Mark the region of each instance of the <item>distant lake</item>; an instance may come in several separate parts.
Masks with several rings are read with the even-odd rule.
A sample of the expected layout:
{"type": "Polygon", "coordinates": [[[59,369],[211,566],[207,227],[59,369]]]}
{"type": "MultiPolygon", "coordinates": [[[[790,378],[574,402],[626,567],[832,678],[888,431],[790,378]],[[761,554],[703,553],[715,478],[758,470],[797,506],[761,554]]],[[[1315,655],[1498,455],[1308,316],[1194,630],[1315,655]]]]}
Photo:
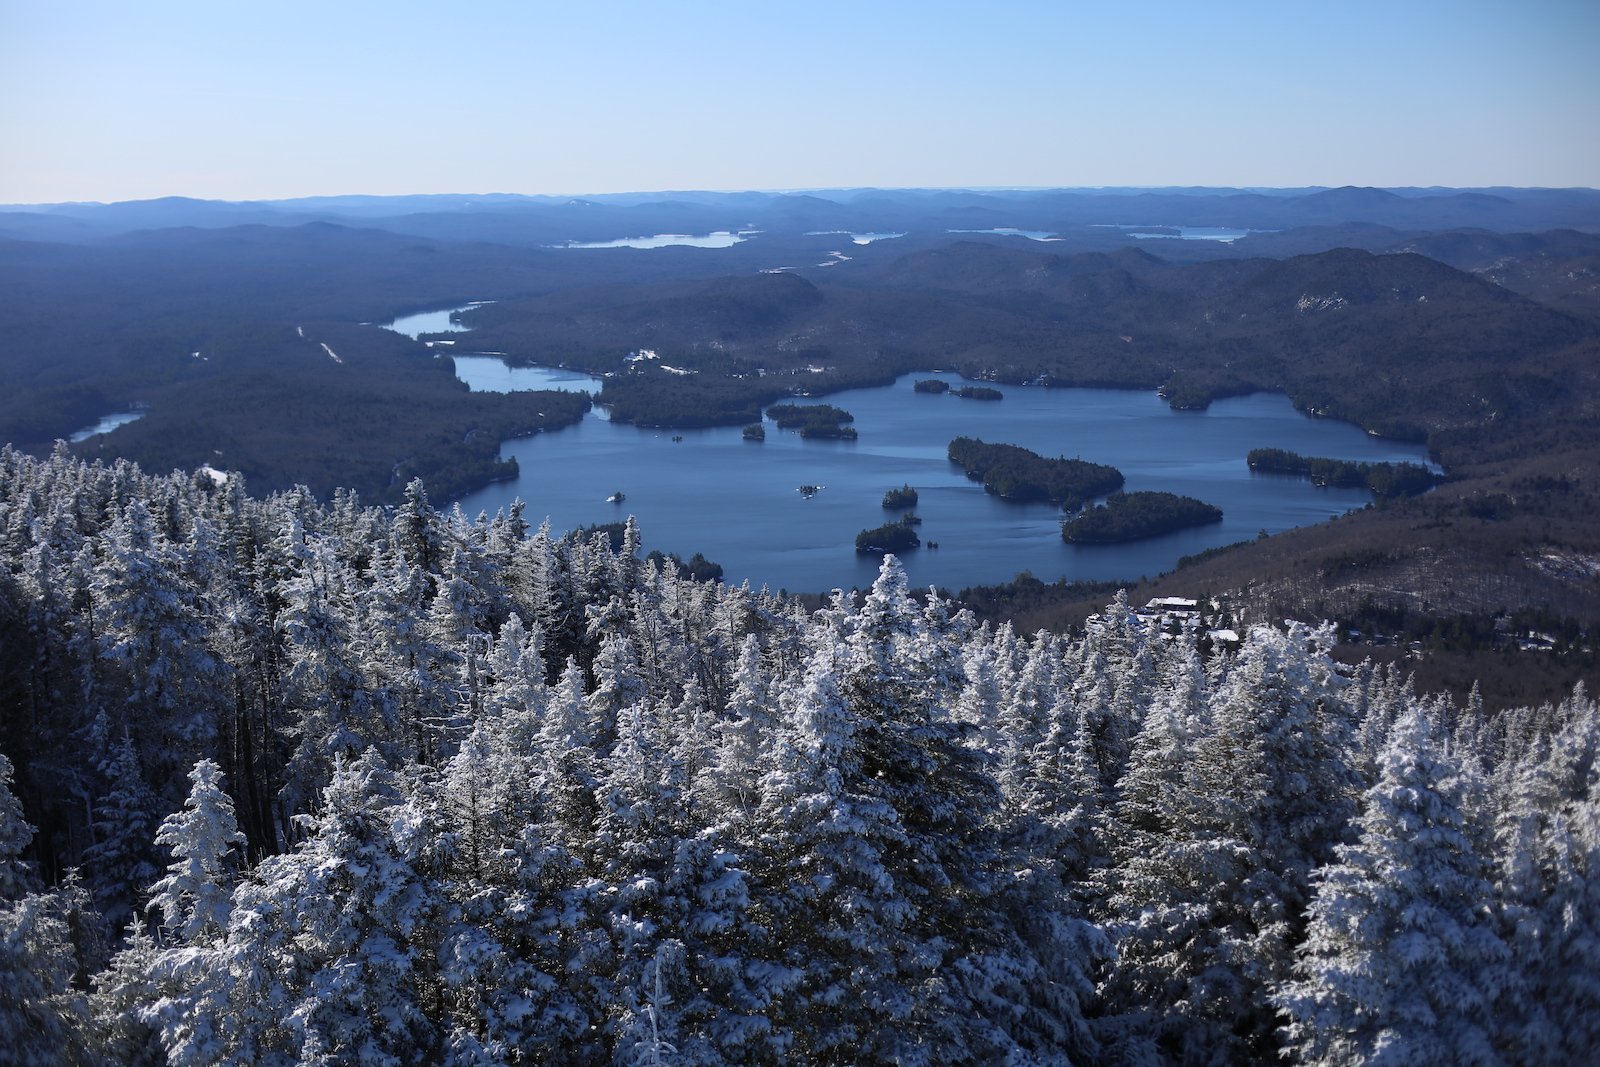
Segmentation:
{"type": "Polygon", "coordinates": [[[476,354],[459,354],[450,356],[454,364],[456,376],[474,391],[495,392],[508,392],[557,389],[594,394],[599,392],[603,381],[582,372],[542,366],[513,366],[497,356],[476,354]]]}
{"type": "Polygon", "coordinates": [[[742,231],[718,231],[703,235],[661,234],[601,241],[571,241],[550,247],[573,249],[632,248],[637,249],[649,249],[673,246],[683,246],[703,248],[725,248],[748,240],[761,231],[746,230],[742,231]]]}
{"type": "Polygon", "coordinates": [[[1204,241],[1229,243],[1254,233],[1276,232],[1276,231],[1228,227],[1184,226],[1172,226],[1149,224],[1125,225],[1094,224],[1099,227],[1120,229],[1129,237],[1144,240],[1158,240],[1162,239],[1204,241]]]}
{"type": "Polygon", "coordinates": [[[810,231],[805,236],[848,236],[855,245],[867,245],[878,241],[898,238],[906,236],[904,232],[855,232],[840,230],[833,231],[810,231]]]}
{"type": "Polygon", "coordinates": [[[1052,242],[1060,239],[1053,232],[1002,227],[989,229],[950,229],[945,232],[957,234],[976,234],[1010,236],[1018,236],[1041,242],[1052,242]]]}
{"type": "Polygon", "coordinates": [[[381,324],[383,328],[417,339],[420,335],[451,332],[469,332],[471,327],[452,321],[452,315],[480,306],[490,301],[476,301],[457,307],[418,313],[399,317],[388,323],[381,324]]]}
{"type": "MultiPolygon", "coordinates": [[[[1133,579],[1170,570],[1181,555],[1328,519],[1371,501],[1365,491],[1320,489],[1298,479],[1252,474],[1244,461],[1250,448],[1275,447],[1351,460],[1427,462],[1424,448],[1372,437],[1350,424],[1302,416],[1282,395],[1261,394],[1218,401],[1207,412],[1174,412],[1154,392],[1002,386],[1005,398],[996,404],[913,392],[912,381],[935,376],[957,385],[958,375],[921,373],[905,376],[891,386],[847,391],[820,399],[854,413],[858,442],[806,441],[767,422],[765,443],[743,441],[739,427],[692,430],[644,429],[591,416],[567,429],[504,443],[500,455],[517,457],[522,476],[466,495],[459,502],[468,517],[504,508],[520,496],[533,523],[548,518],[556,531],[637,516],[647,547],[687,557],[697,551],[724,566],[727,580],[807,592],[871,583],[878,561],[853,553],[854,535],[896,517],[880,508],[884,491],[907,482],[920,491],[921,538],[942,545],[908,552],[903,560],[914,583],[958,588],[1007,580],[1026,568],[1041,579],[1133,579]],[[959,434],[1115,465],[1126,474],[1128,490],[1162,489],[1194,496],[1224,508],[1224,522],[1127,545],[1073,546],[1060,541],[1060,510],[1047,504],[1014,505],[987,494],[945,458],[948,441],[959,434]],[[825,487],[809,500],[797,491],[803,483],[825,487]],[[624,503],[607,503],[606,496],[621,491],[624,503]]],[[[546,368],[561,377],[538,382],[596,389],[598,380],[546,368]]],[[[458,373],[466,378],[477,365],[457,357],[458,373]]]]}
{"type": "Polygon", "coordinates": [[[72,443],[79,443],[93,436],[110,432],[118,427],[135,421],[142,417],[143,412],[125,412],[106,415],[90,426],[81,429],[71,434],[68,440],[72,443]]]}
{"type": "Polygon", "coordinates": [[[1128,235],[1136,239],[1168,239],[1214,241],[1230,243],[1255,231],[1223,227],[1168,227],[1179,231],[1175,233],[1128,231],[1128,235]]]}

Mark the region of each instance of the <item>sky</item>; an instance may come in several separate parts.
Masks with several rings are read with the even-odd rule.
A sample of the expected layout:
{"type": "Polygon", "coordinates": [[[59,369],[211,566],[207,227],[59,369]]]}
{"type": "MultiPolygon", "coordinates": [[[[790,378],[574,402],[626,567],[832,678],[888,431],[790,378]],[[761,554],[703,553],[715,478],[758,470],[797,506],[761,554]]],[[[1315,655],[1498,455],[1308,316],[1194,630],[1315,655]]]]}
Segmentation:
{"type": "Polygon", "coordinates": [[[677,189],[1055,186],[1600,186],[1600,0],[1446,0],[1025,2],[688,0],[673,2],[300,2],[0,0],[0,204],[135,199],[173,195],[240,200],[335,194],[484,193],[574,194],[677,189]]]}

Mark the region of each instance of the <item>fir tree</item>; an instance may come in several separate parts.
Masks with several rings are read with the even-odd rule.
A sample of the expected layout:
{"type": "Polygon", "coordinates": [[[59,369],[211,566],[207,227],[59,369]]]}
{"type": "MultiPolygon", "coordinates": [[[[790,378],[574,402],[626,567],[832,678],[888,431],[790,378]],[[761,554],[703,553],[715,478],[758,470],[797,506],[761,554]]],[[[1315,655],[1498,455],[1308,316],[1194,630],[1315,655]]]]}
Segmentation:
{"type": "Polygon", "coordinates": [[[147,786],[134,743],[126,734],[115,741],[110,756],[101,766],[107,785],[95,808],[94,841],[83,854],[86,878],[100,911],[115,930],[132,918],[134,898],[142,896],[159,872],[152,858],[156,799],[147,786]]]}
{"type": "Polygon", "coordinates": [[[78,965],[60,896],[53,894],[28,894],[17,900],[0,902],[0,1060],[23,1067],[70,1064],[83,1059],[82,1021],[88,1013],[84,996],[72,984],[78,965]]]}
{"type": "Polygon", "coordinates": [[[1285,1034],[1298,1059],[1306,1064],[1497,1064],[1506,1062],[1494,1044],[1492,1026],[1497,998],[1506,981],[1507,948],[1497,933],[1484,829],[1467,818],[1462,771],[1439,751],[1422,716],[1413,710],[1400,717],[1380,758],[1380,779],[1365,795],[1358,843],[1339,848],[1338,862],[1320,871],[1307,938],[1298,954],[1297,979],[1285,985],[1275,1000],[1291,1017],[1285,1034]]]}
{"type": "Polygon", "coordinates": [[[33,839],[36,830],[26,820],[20,804],[12,791],[13,767],[4,754],[0,754],[0,901],[17,899],[33,884],[34,876],[30,865],[21,858],[33,839]]]}
{"type": "Polygon", "coordinates": [[[213,943],[226,931],[238,861],[237,849],[244,844],[244,836],[237,828],[232,800],[222,788],[220,768],[211,760],[198,761],[189,776],[193,785],[183,810],[166,818],[154,839],[174,857],[166,876],[152,886],[149,910],[161,912],[163,929],[187,943],[213,943]]]}

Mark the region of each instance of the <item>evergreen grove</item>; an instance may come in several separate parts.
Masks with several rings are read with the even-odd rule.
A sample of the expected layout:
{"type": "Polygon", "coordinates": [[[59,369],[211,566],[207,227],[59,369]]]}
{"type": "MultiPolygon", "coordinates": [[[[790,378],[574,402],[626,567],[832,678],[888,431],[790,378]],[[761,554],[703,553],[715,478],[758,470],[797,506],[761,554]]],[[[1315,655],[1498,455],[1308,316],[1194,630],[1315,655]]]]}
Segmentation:
{"type": "Polygon", "coordinates": [[[1556,1064],[1585,1062],[1600,1045],[1600,711],[1581,689],[1561,704],[1499,712],[1417,696],[1397,673],[1335,666],[1328,629],[1254,627],[1237,650],[1201,658],[1193,640],[1147,629],[1120,595],[1076,637],[981,626],[936,595],[914,599],[892,555],[864,597],[840,593],[818,611],[763,591],[683,578],[640,557],[640,532],[563,536],[526,524],[521,508],[477,520],[431,509],[418,482],[388,511],[295,491],[256,500],[238,483],[0,450],[0,1063],[191,1064],[1556,1064]]]}

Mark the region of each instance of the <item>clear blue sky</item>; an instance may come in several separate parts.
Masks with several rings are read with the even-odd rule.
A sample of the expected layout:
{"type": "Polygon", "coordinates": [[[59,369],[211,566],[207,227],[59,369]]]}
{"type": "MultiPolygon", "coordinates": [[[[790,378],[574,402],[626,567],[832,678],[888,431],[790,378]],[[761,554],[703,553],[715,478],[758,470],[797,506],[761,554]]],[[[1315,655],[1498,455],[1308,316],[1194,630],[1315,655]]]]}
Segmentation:
{"type": "Polygon", "coordinates": [[[806,2],[468,2],[456,5],[348,0],[265,2],[0,0],[0,203],[125,199],[170,195],[249,199],[344,193],[489,192],[551,193],[846,186],[1317,185],[1600,185],[1600,0],[1440,0],[1221,2],[806,2]]]}

